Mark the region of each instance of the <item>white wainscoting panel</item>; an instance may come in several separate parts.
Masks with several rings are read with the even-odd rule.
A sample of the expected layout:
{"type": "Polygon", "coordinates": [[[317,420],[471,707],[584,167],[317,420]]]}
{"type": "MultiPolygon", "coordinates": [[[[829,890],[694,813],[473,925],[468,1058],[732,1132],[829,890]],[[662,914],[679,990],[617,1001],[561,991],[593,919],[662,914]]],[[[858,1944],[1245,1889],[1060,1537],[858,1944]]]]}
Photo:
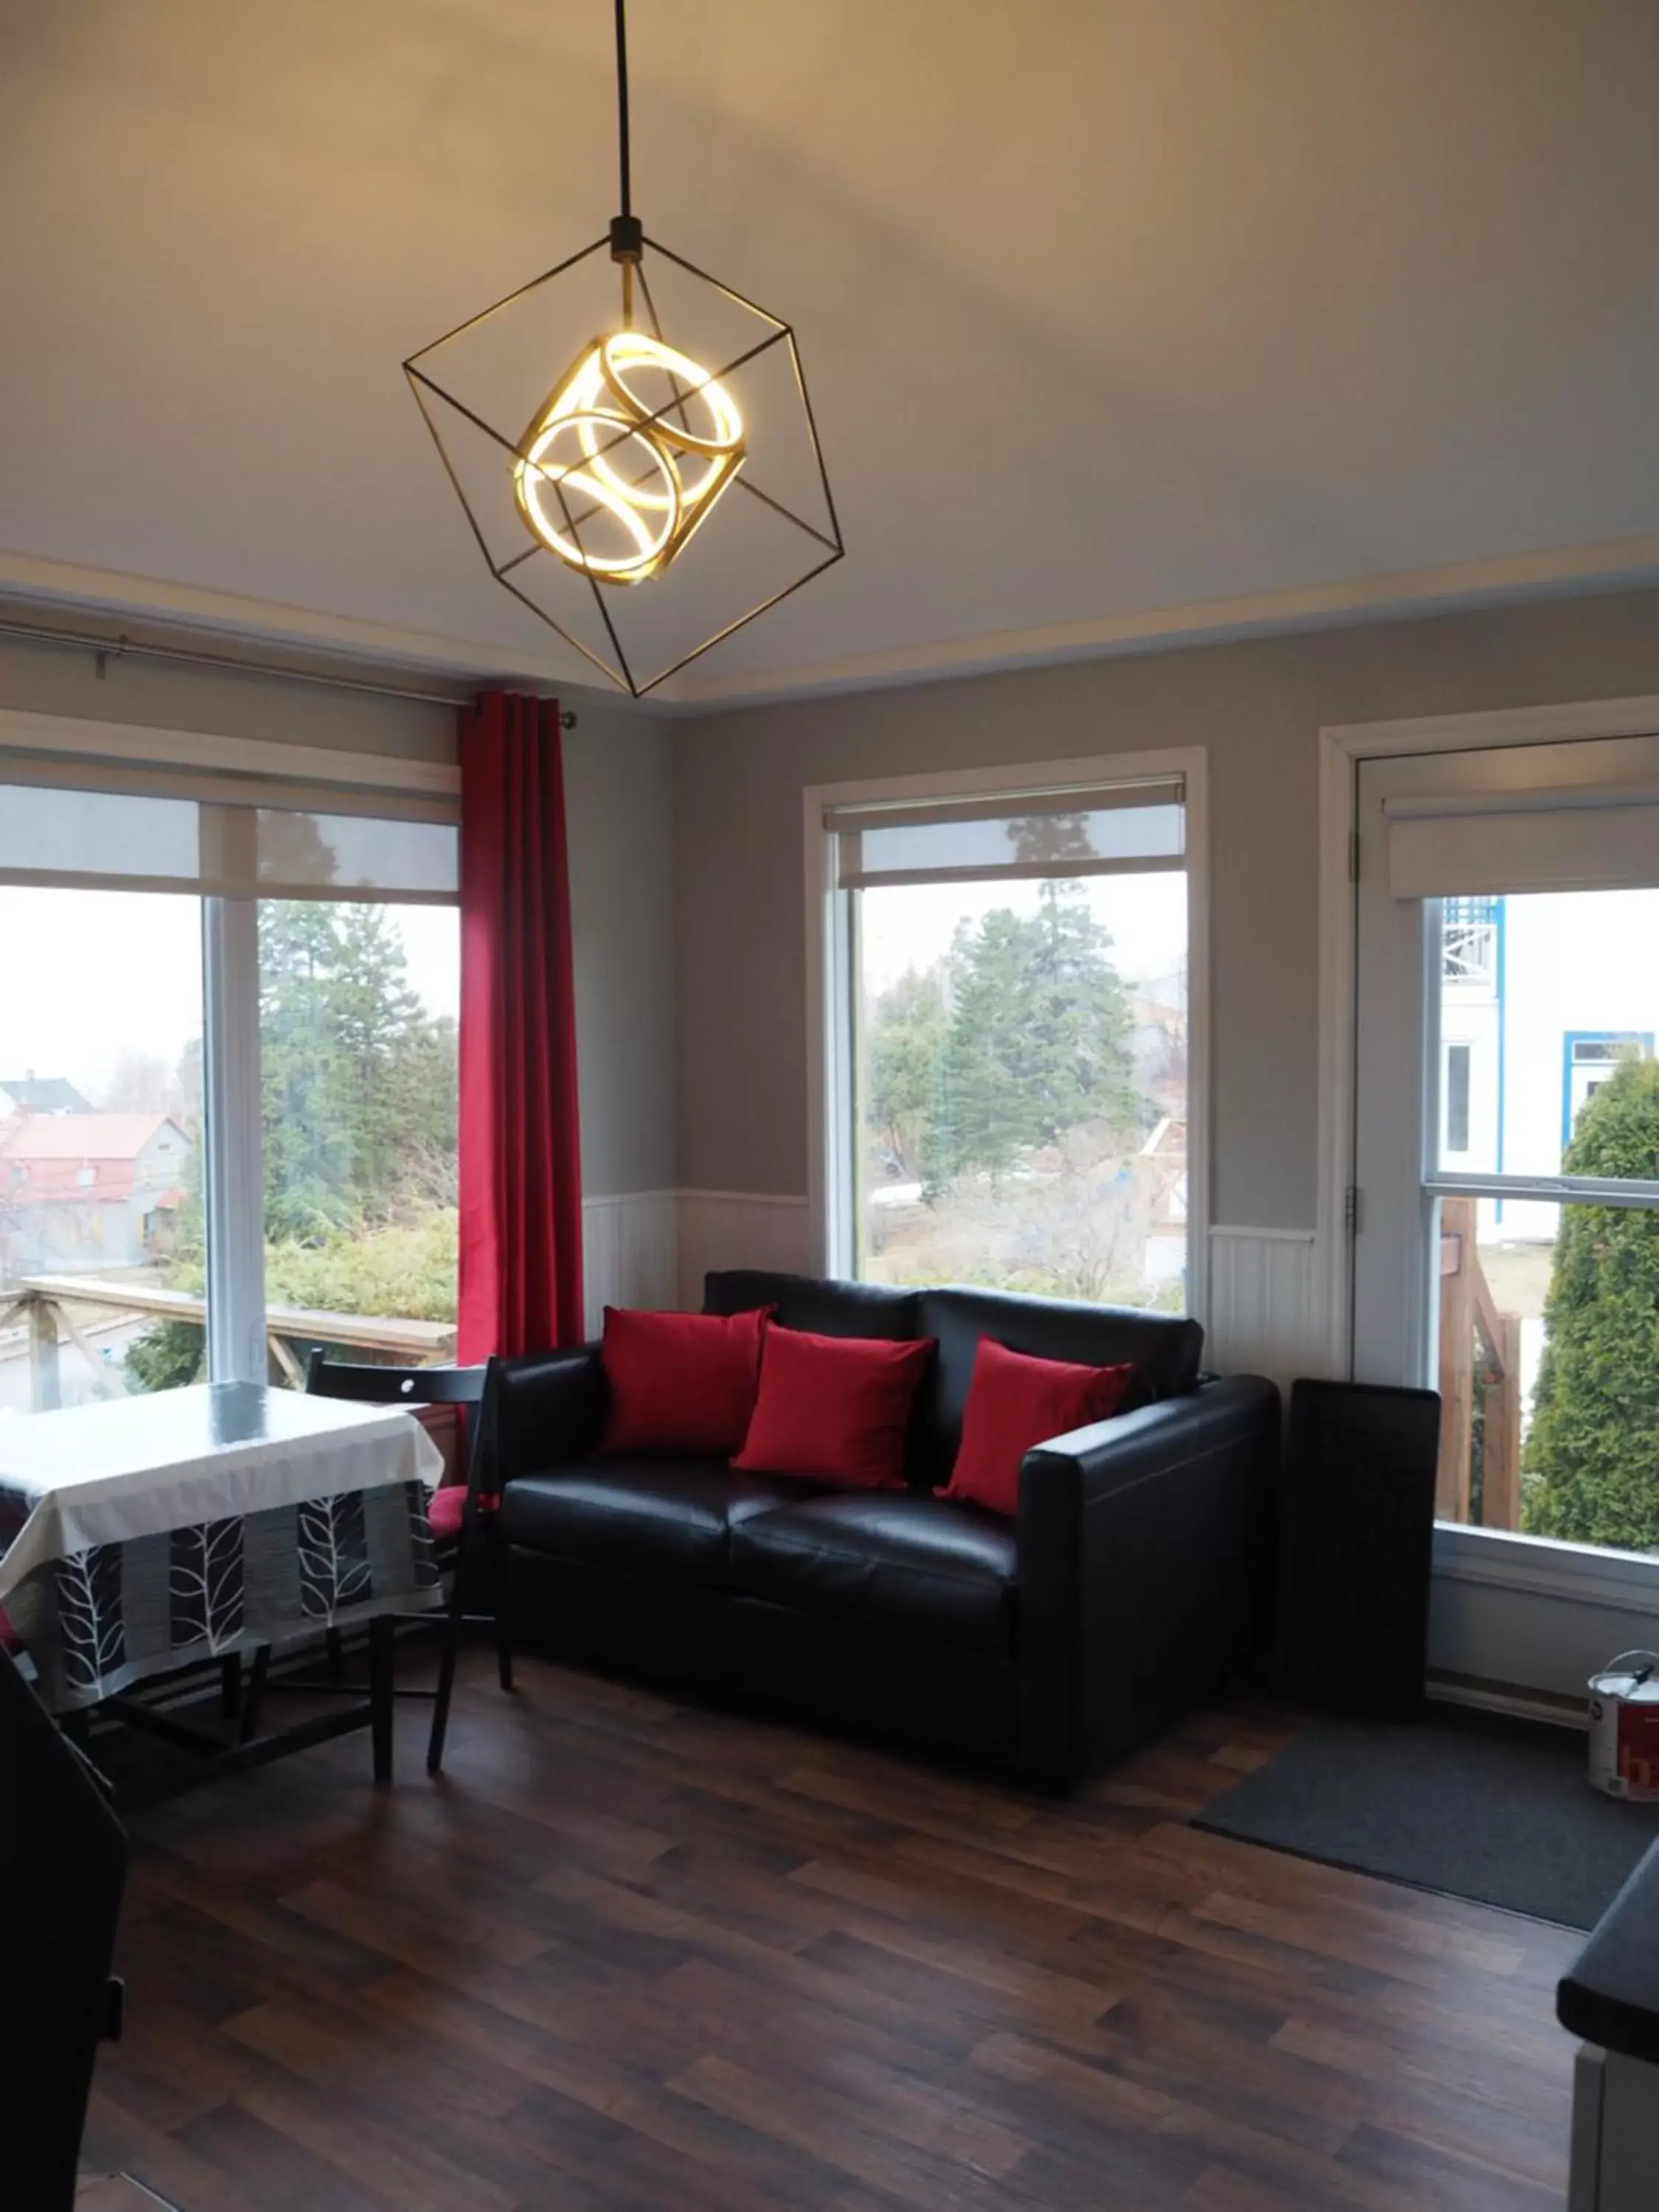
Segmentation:
{"type": "Polygon", "coordinates": [[[1315,1232],[1218,1226],[1210,1231],[1209,1310],[1204,1358],[1206,1366],[1216,1371],[1264,1374],[1285,1388],[1297,1376],[1321,1376],[1328,1370],[1330,1331],[1318,1310],[1315,1232]]]}
{"type": "Polygon", "coordinates": [[[808,1198],[689,1189],[679,1192],[679,1304],[690,1310],[702,1304],[704,1274],[710,1269],[748,1267],[805,1273],[813,1272],[808,1198]]]}
{"type": "MultiPolygon", "coordinates": [[[[597,1334],[605,1304],[696,1310],[702,1303],[703,1278],[709,1269],[748,1267],[805,1273],[814,1269],[808,1198],[683,1188],[588,1198],[583,1204],[587,1328],[597,1334]]],[[[1206,1364],[1217,1371],[1265,1373],[1284,1387],[1296,1376],[1327,1372],[1329,1334],[1318,1308],[1314,1232],[1222,1227],[1212,1230],[1206,1364]]]]}
{"type": "Polygon", "coordinates": [[[607,1304],[665,1310],[678,1304],[678,1193],[669,1190],[586,1198],[583,1206],[586,1324],[590,1337],[597,1337],[602,1326],[603,1309],[607,1304]]]}

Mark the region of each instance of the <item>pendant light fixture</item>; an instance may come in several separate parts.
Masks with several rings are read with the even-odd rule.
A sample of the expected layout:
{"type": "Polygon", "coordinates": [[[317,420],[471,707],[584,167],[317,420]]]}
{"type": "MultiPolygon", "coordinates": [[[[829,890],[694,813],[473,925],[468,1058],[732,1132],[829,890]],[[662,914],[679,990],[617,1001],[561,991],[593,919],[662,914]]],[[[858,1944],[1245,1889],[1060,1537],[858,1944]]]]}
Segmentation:
{"type": "Polygon", "coordinates": [[[843,545],[793,328],[648,235],[632,207],[625,0],[615,0],[620,205],[606,234],[409,357],[404,370],[492,575],[591,662],[637,698],[842,557],[843,545]]]}

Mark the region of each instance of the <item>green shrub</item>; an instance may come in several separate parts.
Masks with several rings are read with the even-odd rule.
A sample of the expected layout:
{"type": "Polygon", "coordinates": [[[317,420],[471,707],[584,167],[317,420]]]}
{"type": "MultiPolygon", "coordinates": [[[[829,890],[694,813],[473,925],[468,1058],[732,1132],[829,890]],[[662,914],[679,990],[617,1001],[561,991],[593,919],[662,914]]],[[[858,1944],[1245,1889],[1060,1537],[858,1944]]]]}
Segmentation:
{"type": "Polygon", "coordinates": [[[185,1386],[204,1380],[204,1329],[196,1322],[168,1320],[154,1324],[128,1346],[123,1362],[129,1386],[139,1393],[152,1393],[185,1386]]]}
{"type": "MultiPolygon", "coordinates": [[[[1563,1207],[1545,1314],[1547,1335],[1523,1457],[1523,1526],[1531,1534],[1638,1551],[1659,1546],[1659,1211],[1571,1204],[1563,1207]]],[[[1579,1176],[1659,1179],[1659,1064],[1631,1057],[1621,1063],[1582,1109],[1562,1166],[1579,1176]]]]}
{"type": "MultiPolygon", "coordinates": [[[[452,1322],[456,1318],[458,1218],[452,1209],[434,1209],[410,1222],[357,1231],[332,1230],[307,1243],[290,1238],[266,1244],[265,1293],[268,1305],[297,1306],[332,1313],[452,1322]]],[[[124,1364],[131,1388],[147,1393],[204,1381],[203,1328],[191,1322],[161,1321],[129,1346],[124,1364]]],[[[203,1278],[200,1266],[186,1264],[173,1271],[173,1287],[200,1291],[203,1278]]]]}
{"type": "Polygon", "coordinates": [[[458,1221],[453,1209],[435,1209],[410,1222],[352,1231],[331,1231],[312,1241],[285,1240],[267,1244],[265,1258],[267,1304],[307,1307],[330,1312],[453,1322],[456,1315],[458,1221]]]}

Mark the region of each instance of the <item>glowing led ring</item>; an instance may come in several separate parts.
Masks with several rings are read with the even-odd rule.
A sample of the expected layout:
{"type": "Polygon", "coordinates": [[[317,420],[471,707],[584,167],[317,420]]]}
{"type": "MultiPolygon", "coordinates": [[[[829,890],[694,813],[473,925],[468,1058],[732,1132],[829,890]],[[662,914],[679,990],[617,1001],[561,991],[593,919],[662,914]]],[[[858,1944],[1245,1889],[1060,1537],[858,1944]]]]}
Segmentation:
{"type": "Polygon", "coordinates": [[[690,358],[646,333],[627,330],[590,343],[556,385],[520,441],[514,471],[515,495],[522,519],[536,538],[569,566],[600,581],[632,584],[661,574],[734,478],[745,457],[741,416],[726,388],[690,358]],[[666,389],[656,407],[629,380],[646,372],[662,379],[666,389]],[[578,452],[556,450],[572,436],[578,452]]]}
{"type": "Polygon", "coordinates": [[[608,411],[586,410],[562,414],[543,426],[518,464],[514,477],[520,510],[537,537],[570,566],[615,581],[653,573],[664,558],[682,519],[682,501],[672,455],[647,432],[635,429],[608,411]],[[607,461],[593,467],[593,450],[602,438],[612,453],[644,459],[664,489],[650,495],[612,471],[607,461]],[[600,512],[611,518],[626,550],[611,556],[582,545],[580,530],[600,512]],[[554,448],[562,439],[574,441],[580,450],[568,461],[557,459],[554,448]]]}

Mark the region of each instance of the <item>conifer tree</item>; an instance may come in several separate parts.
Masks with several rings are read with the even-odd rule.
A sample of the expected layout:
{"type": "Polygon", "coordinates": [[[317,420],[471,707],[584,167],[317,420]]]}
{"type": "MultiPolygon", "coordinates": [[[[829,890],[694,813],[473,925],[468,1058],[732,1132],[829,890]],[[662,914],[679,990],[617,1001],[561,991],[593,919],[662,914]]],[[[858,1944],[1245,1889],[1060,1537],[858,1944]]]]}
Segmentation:
{"type": "MultiPolygon", "coordinates": [[[[1523,1523],[1528,1533],[1638,1551],[1659,1546],[1659,1211],[1575,1204],[1563,1206],[1545,1313],[1547,1332],[1523,1458],[1523,1523]]],[[[1631,1056],[1582,1107],[1562,1164],[1565,1173],[1589,1176],[1659,1180],[1659,1064],[1631,1056]]]]}

